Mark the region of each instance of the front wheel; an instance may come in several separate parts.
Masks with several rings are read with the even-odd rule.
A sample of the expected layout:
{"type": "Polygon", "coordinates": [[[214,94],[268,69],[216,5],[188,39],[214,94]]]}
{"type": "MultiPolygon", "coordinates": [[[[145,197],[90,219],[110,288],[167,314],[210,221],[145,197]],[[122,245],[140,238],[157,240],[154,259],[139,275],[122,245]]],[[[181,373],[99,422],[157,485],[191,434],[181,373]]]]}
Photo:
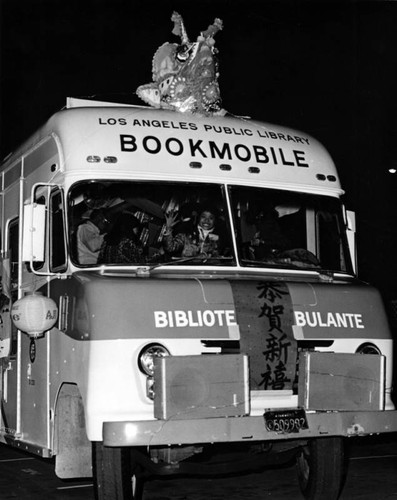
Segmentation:
{"type": "Polygon", "coordinates": [[[92,446],[92,458],[95,496],[95,500],[141,500],[143,493],[143,477],[139,474],[141,471],[140,467],[131,457],[131,450],[128,448],[116,448],[104,446],[102,442],[94,442],[92,446]]]}
{"type": "Polygon", "coordinates": [[[345,459],[344,440],[340,437],[312,438],[306,446],[302,447],[297,456],[297,469],[299,484],[304,497],[308,500],[335,500],[339,498],[343,486],[345,475],[345,459]]]}

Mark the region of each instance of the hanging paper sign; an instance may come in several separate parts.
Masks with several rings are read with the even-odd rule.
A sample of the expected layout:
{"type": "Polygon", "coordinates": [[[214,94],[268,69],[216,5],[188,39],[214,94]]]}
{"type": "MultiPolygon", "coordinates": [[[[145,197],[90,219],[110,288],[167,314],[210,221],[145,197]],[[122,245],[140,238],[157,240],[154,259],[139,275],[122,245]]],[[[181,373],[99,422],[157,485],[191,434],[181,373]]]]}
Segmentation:
{"type": "Polygon", "coordinates": [[[254,283],[250,282],[232,283],[233,295],[235,302],[238,322],[241,336],[240,343],[241,352],[248,354],[250,358],[250,376],[251,390],[283,390],[292,389],[295,377],[297,354],[297,343],[293,336],[292,327],[293,321],[292,304],[287,285],[283,283],[267,282],[254,283]]]}

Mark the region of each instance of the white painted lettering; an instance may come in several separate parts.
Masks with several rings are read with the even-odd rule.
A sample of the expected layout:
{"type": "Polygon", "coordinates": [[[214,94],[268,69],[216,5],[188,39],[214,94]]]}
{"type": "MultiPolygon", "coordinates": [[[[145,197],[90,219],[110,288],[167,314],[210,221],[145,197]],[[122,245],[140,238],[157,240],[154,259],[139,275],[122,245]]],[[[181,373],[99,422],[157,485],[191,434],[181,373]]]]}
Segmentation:
{"type": "Polygon", "coordinates": [[[184,327],[188,326],[189,323],[188,322],[187,316],[185,311],[176,310],[175,312],[174,310],[175,320],[175,326],[178,327],[184,327]]]}
{"type": "Polygon", "coordinates": [[[362,315],[360,314],[356,314],[354,315],[356,324],[356,328],[365,328],[362,322],[362,315]]]}
{"type": "Polygon", "coordinates": [[[295,322],[297,326],[305,326],[306,322],[305,321],[305,317],[304,312],[300,311],[296,311],[294,312],[295,318],[295,322]]]}
{"type": "Polygon", "coordinates": [[[215,325],[216,318],[214,312],[209,310],[207,310],[203,312],[203,321],[205,326],[211,327],[215,325]]]}
{"type": "Polygon", "coordinates": [[[155,327],[158,328],[163,328],[167,326],[168,326],[167,316],[166,312],[162,311],[154,311],[155,323],[155,327]]]}
{"type": "Polygon", "coordinates": [[[215,310],[214,313],[217,317],[218,321],[218,324],[221,326],[223,326],[223,316],[225,312],[226,311],[220,310],[215,310]]]}
{"type": "Polygon", "coordinates": [[[347,327],[347,323],[346,318],[343,314],[340,313],[336,313],[337,325],[339,327],[347,327]]]}
{"type": "Polygon", "coordinates": [[[233,326],[237,325],[237,322],[235,316],[235,311],[233,310],[226,310],[225,313],[226,318],[226,322],[227,326],[233,326]]]}
{"type": "Polygon", "coordinates": [[[330,312],[326,313],[322,313],[319,311],[294,311],[295,321],[296,326],[304,327],[306,326],[312,328],[316,327],[323,328],[327,328],[331,327],[338,328],[357,328],[364,329],[363,319],[362,314],[356,313],[334,313],[330,312]]]}
{"type": "Polygon", "coordinates": [[[312,312],[312,313],[307,312],[305,313],[306,317],[306,321],[308,325],[308,326],[312,327],[316,327],[317,326],[317,322],[316,318],[315,313],[312,312]],[[310,313],[312,318],[311,320],[310,318],[310,313]]]}
{"type": "Polygon", "coordinates": [[[189,326],[194,327],[200,326],[198,321],[194,321],[193,314],[193,312],[189,310],[187,313],[188,315],[188,320],[189,326]]]}
{"type": "Polygon", "coordinates": [[[174,310],[172,311],[154,311],[154,320],[156,328],[167,328],[200,327],[215,327],[236,326],[237,324],[234,310],[206,310],[202,311],[182,310],[174,310]]]}
{"type": "Polygon", "coordinates": [[[337,327],[337,323],[335,318],[333,314],[332,313],[328,313],[327,316],[327,325],[330,326],[337,327]]]}

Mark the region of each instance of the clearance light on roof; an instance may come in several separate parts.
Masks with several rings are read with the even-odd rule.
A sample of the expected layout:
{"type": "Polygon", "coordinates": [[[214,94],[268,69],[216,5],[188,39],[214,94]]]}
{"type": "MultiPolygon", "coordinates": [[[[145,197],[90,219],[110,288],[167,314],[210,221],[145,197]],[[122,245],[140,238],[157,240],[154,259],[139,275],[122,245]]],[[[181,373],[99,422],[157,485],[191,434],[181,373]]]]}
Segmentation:
{"type": "Polygon", "coordinates": [[[189,166],[192,168],[201,168],[202,166],[201,162],[195,162],[193,161],[189,163],[189,166]]]}
{"type": "Polygon", "coordinates": [[[337,180],[336,176],[332,175],[328,175],[326,176],[323,174],[317,174],[316,177],[318,180],[323,181],[327,180],[331,182],[336,182],[337,180]]]}
{"type": "Polygon", "coordinates": [[[223,171],[230,171],[232,169],[231,165],[227,164],[220,164],[219,168],[223,171]]]}
{"type": "Polygon", "coordinates": [[[253,173],[257,174],[261,172],[260,171],[259,167],[249,167],[248,170],[249,173],[253,173]]]}
{"type": "Polygon", "coordinates": [[[118,160],[117,157],[113,156],[108,156],[104,157],[104,162],[107,163],[117,163],[118,160]]]}
{"type": "Polygon", "coordinates": [[[91,155],[89,156],[88,156],[86,160],[88,161],[86,162],[93,163],[97,163],[101,161],[100,157],[99,156],[91,155]]]}

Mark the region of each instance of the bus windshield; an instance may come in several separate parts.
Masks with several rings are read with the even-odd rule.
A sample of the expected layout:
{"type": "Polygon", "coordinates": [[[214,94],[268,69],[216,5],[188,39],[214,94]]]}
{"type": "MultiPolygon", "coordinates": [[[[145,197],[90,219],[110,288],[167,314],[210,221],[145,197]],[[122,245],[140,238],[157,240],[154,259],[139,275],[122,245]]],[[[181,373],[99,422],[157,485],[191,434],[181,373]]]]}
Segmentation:
{"type": "Polygon", "coordinates": [[[71,255],[72,260],[77,266],[86,267],[102,265],[154,265],[158,264],[263,267],[343,271],[349,271],[342,215],[339,201],[331,198],[278,190],[237,186],[226,187],[222,185],[184,182],[92,181],[76,183],[71,189],[69,195],[69,208],[71,255]]]}
{"type": "Polygon", "coordinates": [[[233,186],[229,189],[241,265],[246,266],[259,266],[286,267],[351,272],[351,267],[340,201],[329,197],[277,190],[233,186]]]}

